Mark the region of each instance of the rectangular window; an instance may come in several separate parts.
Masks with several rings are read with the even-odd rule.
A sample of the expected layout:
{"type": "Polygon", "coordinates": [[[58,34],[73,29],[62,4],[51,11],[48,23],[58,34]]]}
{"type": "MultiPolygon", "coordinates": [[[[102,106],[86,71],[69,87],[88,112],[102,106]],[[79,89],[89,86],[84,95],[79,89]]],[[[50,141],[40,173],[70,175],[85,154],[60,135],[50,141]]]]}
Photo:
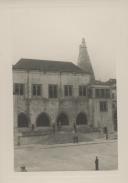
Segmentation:
{"type": "Polygon", "coordinates": [[[33,84],[32,87],[32,95],[35,96],[41,96],[41,84],[33,84]]]}
{"type": "Polygon", "coordinates": [[[86,86],[82,85],[80,86],[79,87],[79,96],[86,96],[86,86]]]}
{"type": "Polygon", "coordinates": [[[110,89],[106,89],[106,98],[110,98],[110,89]]]}
{"type": "Polygon", "coordinates": [[[108,105],[106,101],[100,101],[100,112],[107,112],[108,110],[108,105]]]}
{"type": "Polygon", "coordinates": [[[90,99],[93,95],[93,90],[94,89],[90,88],[88,90],[88,97],[90,97],[90,99]]]}
{"type": "Polygon", "coordinates": [[[49,98],[57,98],[58,94],[58,86],[56,85],[49,85],[49,98]]]}
{"type": "Polygon", "coordinates": [[[101,90],[97,89],[95,91],[95,95],[98,99],[100,96],[100,91],[101,90]]]}
{"type": "Polygon", "coordinates": [[[100,93],[101,91],[101,98],[104,98],[105,96],[105,90],[103,89],[101,89],[100,93]]]}
{"type": "Polygon", "coordinates": [[[112,94],[112,99],[114,99],[115,98],[115,94],[113,92],[112,94]]]}
{"type": "Polygon", "coordinates": [[[64,88],[64,95],[67,96],[72,96],[72,95],[73,91],[72,93],[73,87],[72,85],[65,85],[64,88]]]}
{"type": "Polygon", "coordinates": [[[98,98],[110,98],[110,89],[96,89],[95,92],[95,96],[98,98]]]}
{"type": "Polygon", "coordinates": [[[16,95],[24,95],[24,90],[25,86],[24,88],[25,85],[20,83],[15,83],[14,85],[13,94],[16,95]]]}

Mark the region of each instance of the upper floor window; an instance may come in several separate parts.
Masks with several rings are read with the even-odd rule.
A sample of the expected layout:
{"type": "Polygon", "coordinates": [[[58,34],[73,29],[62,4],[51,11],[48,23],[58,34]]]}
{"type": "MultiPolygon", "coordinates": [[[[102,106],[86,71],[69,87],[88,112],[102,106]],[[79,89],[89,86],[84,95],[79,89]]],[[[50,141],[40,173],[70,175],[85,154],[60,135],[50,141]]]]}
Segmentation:
{"type": "Polygon", "coordinates": [[[25,86],[24,88],[25,85],[21,83],[14,83],[14,87],[13,92],[14,95],[24,95],[24,94],[25,86]]]}
{"type": "Polygon", "coordinates": [[[96,97],[100,97],[100,90],[98,89],[95,90],[95,95],[96,97]]]}
{"type": "Polygon", "coordinates": [[[110,89],[106,89],[106,98],[110,98],[110,89]]]}
{"type": "Polygon", "coordinates": [[[87,92],[88,90],[88,97],[92,97],[93,95],[93,89],[92,88],[88,88],[87,92]]]}
{"type": "Polygon", "coordinates": [[[50,86],[49,84],[49,98],[57,98],[58,94],[58,86],[56,85],[51,84],[50,86]]]}
{"type": "Polygon", "coordinates": [[[86,86],[82,85],[80,86],[79,87],[79,96],[86,96],[86,86]]]}
{"type": "Polygon", "coordinates": [[[72,89],[73,91],[73,86],[71,85],[65,85],[64,88],[64,95],[67,96],[72,96],[73,92],[72,89]]]}
{"type": "Polygon", "coordinates": [[[41,84],[33,84],[32,87],[32,95],[35,96],[41,96],[41,84]]]}
{"type": "Polygon", "coordinates": [[[105,101],[100,101],[100,112],[107,112],[108,110],[108,103],[105,101]]]}
{"type": "Polygon", "coordinates": [[[114,99],[115,98],[115,94],[113,92],[112,94],[112,98],[114,99]]]}
{"type": "Polygon", "coordinates": [[[110,89],[96,89],[95,92],[95,96],[98,98],[110,98],[110,89]]]}

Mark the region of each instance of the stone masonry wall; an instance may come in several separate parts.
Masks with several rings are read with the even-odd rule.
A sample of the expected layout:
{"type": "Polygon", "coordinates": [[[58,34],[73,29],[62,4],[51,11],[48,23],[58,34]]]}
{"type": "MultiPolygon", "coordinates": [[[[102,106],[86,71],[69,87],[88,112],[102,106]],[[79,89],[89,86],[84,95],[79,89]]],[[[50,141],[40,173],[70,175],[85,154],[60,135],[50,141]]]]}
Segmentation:
{"type": "Polygon", "coordinates": [[[50,119],[51,124],[55,122],[56,122],[58,115],[62,112],[66,113],[69,119],[70,124],[74,123],[76,120],[77,115],[81,112],[84,112],[87,116],[88,121],[90,121],[90,116],[87,114],[89,113],[88,108],[88,100],[86,97],[82,98],[83,97],[78,97],[79,93],[79,85],[88,85],[90,81],[90,79],[89,75],[84,74],[64,73],[48,73],[33,71],[31,71],[28,73],[24,71],[14,71],[13,76],[13,82],[16,83],[24,83],[25,85],[25,95],[23,96],[15,96],[14,94],[14,120],[15,128],[17,125],[17,117],[20,112],[24,112],[25,113],[27,112],[26,99],[29,98],[29,110],[30,120],[31,124],[35,124],[37,118],[40,113],[45,112],[47,113],[50,119]],[[58,86],[58,95],[59,95],[57,99],[49,99],[48,96],[48,85],[51,84],[57,84],[58,86]],[[32,94],[32,87],[31,89],[32,84],[42,84],[42,96],[38,97],[33,97],[32,94]],[[64,97],[64,85],[73,85],[73,97],[64,97]]]}
{"type": "Polygon", "coordinates": [[[85,113],[87,117],[88,125],[95,127],[102,127],[107,126],[111,131],[113,130],[112,111],[112,100],[110,99],[106,99],[108,103],[108,111],[106,112],[100,112],[99,107],[99,102],[103,100],[97,99],[93,96],[92,98],[84,97],[79,97],[79,85],[87,85],[90,83],[90,79],[89,75],[85,74],[63,73],[47,73],[36,71],[24,72],[26,71],[14,71],[13,76],[13,82],[16,83],[24,83],[25,85],[25,95],[23,96],[18,96],[14,95],[14,127],[17,127],[17,117],[20,112],[22,112],[27,113],[28,111],[27,101],[25,100],[29,99],[29,110],[30,120],[31,124],[35,124],[37,119],[38,115],[45,111],[49,117],[51,125],[52,124],[57,121],[58,116],[61,112],[65,113],[68,117],[71,126],[76,121],[77,115],[81,112],[85,113]],[[48,94],[48,85],[50,84],[57,84],[58,86],[58,98],[56,99],[49,99],[48,94]],[[32,87],[31,89],[32,84],[42,84],[42,95],[39,97],[33,97],[32,94],[32,87]],[[64,85],[73,85],[73,97],[65,97],[64,94],[64,85]]]}
{"type": "Polygon", "coordinates": [[[93,103],[94,115],[94,126],[97,127],[102,127],[100,128],[107,127],[110,133],[111,132],[113,131],[113,127],[112,114],[112,101],[109,99],[107,99],[108,107],[108,111],[104,112],[101,112],[100,109],[100,101],[106,101],[103,99],[99,99],[101,100],[95,99],[93,99],[93,103]]]}

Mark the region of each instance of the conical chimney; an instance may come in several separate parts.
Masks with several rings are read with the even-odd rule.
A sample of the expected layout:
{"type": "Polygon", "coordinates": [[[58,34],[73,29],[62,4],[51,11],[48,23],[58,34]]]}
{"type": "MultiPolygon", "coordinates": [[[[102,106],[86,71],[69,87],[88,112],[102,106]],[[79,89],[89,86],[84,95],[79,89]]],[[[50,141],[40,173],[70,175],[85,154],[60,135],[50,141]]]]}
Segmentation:
{"type": "Polygon", "coordinates": [[[85,42],[85,40],[86,39],[82,38],[82,42],[79,48],[78,64],[79,67],[86,72],[91,75],[91,80],[95,80],[95,78],[93,70],[90,59],[87,49],[85,42]]]}

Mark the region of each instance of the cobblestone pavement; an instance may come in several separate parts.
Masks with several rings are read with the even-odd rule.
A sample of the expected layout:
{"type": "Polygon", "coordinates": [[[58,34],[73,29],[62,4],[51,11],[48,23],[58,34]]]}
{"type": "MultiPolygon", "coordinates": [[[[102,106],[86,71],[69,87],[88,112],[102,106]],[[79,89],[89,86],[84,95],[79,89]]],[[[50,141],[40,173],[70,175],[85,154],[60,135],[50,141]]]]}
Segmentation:
{"type": "Polygon", "coordinates": [[[16,171],[20,171],[20,167],[24,165],[26,166],[28,172],[29,171],[65,171],[72,170],[70,171],[77,170],[95,170],[95,164],[94,162],[97,155],[99,159],[99,166],[100,170],[116,170],[118,167],[118,159],[117,146],[117,142],[115,141],[108,141],[108,142],[84,144],[73,145],[61,146],[49,146],[46,148],[45,146],[37,145],[25,146],[17,148],[15,148],[15,163],[14,161],[15,169],[16,171]]]}

